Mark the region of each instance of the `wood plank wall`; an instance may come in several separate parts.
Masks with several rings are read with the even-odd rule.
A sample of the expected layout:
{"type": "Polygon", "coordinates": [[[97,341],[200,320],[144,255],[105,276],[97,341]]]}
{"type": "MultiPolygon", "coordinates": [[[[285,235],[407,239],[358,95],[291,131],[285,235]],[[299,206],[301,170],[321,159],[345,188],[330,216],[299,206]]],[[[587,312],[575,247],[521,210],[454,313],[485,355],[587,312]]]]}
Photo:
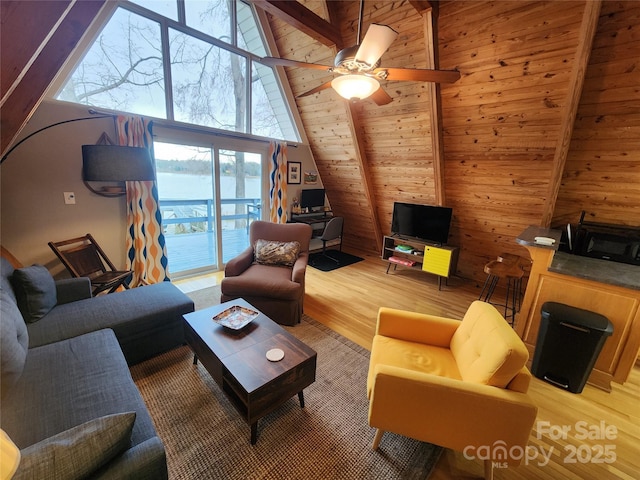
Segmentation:
{"type": "MultiPolygon", "coordinates": [[[[356,155],[355,143],[350,133],[347,121],[347,104],[331,89],[296,100],[322,180],[334,213],[345,217],[345,246],[376,252],[378,240],[374,234],[372,208],[377,212],[383,233],[389,233],[393,201],[435,203],[435,197],[427,99],[425,85],[418,82],[384,82],[383,86],[395,101],[382,108],[370,102],[355,103],[353,110],[354,126],[365,142],[364,161],[369,173],[374,191],[375,205],[368,204],[356,155]]],[[[425,67],[426,63],[422,19],[407,1],[366,1],[362,37],[370,23],[377,22],[387,24],[400,32],[400,36],[383,57],[383,65],[425,67]]],[[[331,65],[337,52],[333,52],[287,25],[270,17],[270,24],[281,56],[294,59],[331,65]]],[[[345,45],[356,45],[359,2],[347,1],[334,3],[345,45]]],[[[306,69],[287,69],[287,74],[294,94],[298,95],[331,79],[331,75],[306,69]]],[[[323,17],[323,2],[304,1],[305,6],[323,17]]]]}
{"type": "MultiPolygon", "coordinates": [[[[455,84],[442,86],[445,169],[445,193],[447,204],[455,209],[450,243],[461,247],[458,274],[479,283],[484,280],[483,265],[503,251],[528,255],[514,240],[529,224],[541,224],[562,120],[562,109],[570,95],[569,86],[585,1],[441,1],[438,23],[440,69],[459,68],[463,77],[455,84]]],[[[435,203],[432,154],[429,136],[431,126],[424,84],[411,82],[386,82],[382,85],[395,100],[382,108],[364,101],[353,108],[357,130],[363,139],[366,166],[374,189],[374,206],[367,205],[355,153],[354,139],[349,138],[345,104],[331,89],[297,101],[327,195],[336,214],[345,216],[345,246],[376,251],[377,244],[368,210],[375,208],[382,232],[389,233],[393,201],[435,203]]],[[[604,2],[594,48],[554,222],[561,222],[584,208],[602,220],[640,225],[638,102],[638,60],[640,23],[637,2],[604,2]]],[[[384,66],[426,67],[422,19],[407,1],[378,1],[365,1],[365,27],[372,22],[388,24],[401,35],[382,58],[384,66]]],[[[272,19],[271,23],[283,57],[330,64],[334,54],[310,38],[272,19]]],[[[355,44],[359,1],[334,3],[345,45],[355,44]]],[[[323,73],[304,69],[286,69],[294,92],[303,92],[331,78],[323,73]]],[[[308,0],[304,5],[322,15],[324,1],[308,0]]]]}
{"type": "MultiPolygon", "coordinates": [[[[335,93],[329,89],[313,95],[297,99],[297,104],[323,184],[327,190],[330,203],[334,209],[334,214],[344,216],[349,215],[348,226],[351,240],[360,237],[359,241],[369,244],[376,244],[371,227],[371,219],[349,213],[364,210],[354,199],[366,197],[357,164],[355,144],[351,135],[348,117],[348,105],[334,97],[335,93]]],[[[326,47],[286,23],[269,16],[271,28],[281,57],[332,66],[337,50],[326,47]]],[[[295,68],[286,71],[294,95],[300,95],[332,79],[332,75],[318,70],[295,68]]],[[[323,18],[328,18],[323,1],[304,2],[305,6],[323,18]]]]}
{"type": "Polygon", "coordinates": [[[541,221],[562,115],[584,7],[584,2],[482,2],[481,9],[478,2],[447,2],[441,6],[439,22],[441,65],[456,66],[464,76],[452,89],[442,91],[445,159],[445,189],[447,198],[455,213],[451,243],[461,246],[459,271],[463,277],[484,279],[483,265],[503,251],[527,256],[526,250],[515,243],[515,239],[527,226],[541,221]]]}
{"type": "Polygon", "coordinates": [[[577,223],[582,209],[587,212],[586,219],[593,221],[636,226],[640,225],[640,1],[612,2],[603,2],[598,29],[591,56],[563,179],[554,215],[554,224],[577,223]]]}

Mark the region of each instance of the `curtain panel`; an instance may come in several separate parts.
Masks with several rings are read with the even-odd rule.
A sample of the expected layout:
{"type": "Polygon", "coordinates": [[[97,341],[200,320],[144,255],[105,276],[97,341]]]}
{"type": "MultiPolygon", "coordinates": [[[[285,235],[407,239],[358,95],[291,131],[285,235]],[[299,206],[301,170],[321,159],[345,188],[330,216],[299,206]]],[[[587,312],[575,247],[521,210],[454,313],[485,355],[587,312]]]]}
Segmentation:
{"type": "Polygon", "coordinates": [[[286,223],[288,218],[287,206],[287,144],[283,142],[279,143],[272,141],[270,144],[270,154],[269,156],[271,164],[270,173],[270,221],[274,223],[286,223]]]}
{"type": "MultiPolygon", "coordinates": [[[[133,271],[132,287],[165,281],[169,281],[168,263],[165,240],[162,230],[162,219],[159,206],[157,185],[156,181],[127,181],[126,186],[127,218],[127,235],[126,239],[127,259],[127,268],[133,271]]],[[[149,149],[153,158],[152,122],[139,116],[118,116],[117,121],[118,145],[144,147],[149,149]]]]}

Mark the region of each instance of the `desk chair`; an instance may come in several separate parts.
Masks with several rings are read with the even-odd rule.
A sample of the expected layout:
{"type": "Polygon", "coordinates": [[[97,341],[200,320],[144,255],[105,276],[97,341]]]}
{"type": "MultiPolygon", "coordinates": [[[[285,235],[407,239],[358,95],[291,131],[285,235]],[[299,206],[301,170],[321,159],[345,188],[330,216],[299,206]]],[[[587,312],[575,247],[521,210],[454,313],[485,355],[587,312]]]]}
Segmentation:
{"type": "Polygon", "coordinates": [[[125,282],[132,272],[117,270],[101,248],[89,233],[84,236],[58,242],[48,242],[49,246],[67,269],[73,277],[88,277],[91,281],[94,296],[101,292],[108,290],[110,294],[122,286],[128,290],[129,286],[125,282]]]}
{"type": "Polygon", "coordinates": [[[322,247],[322,256],[327,258],[339,264],[339,260],[331,256],[327,252],[327,245],[328,243],[339,239],[339,243],[333,242],[330,246],[335,245],[339,245],[341,252],[342,248],[342,240],[344,217],[334,217],[327,222],[321,236],[316,239],[312,239],[310,246],[310,251],[318,247],[321,241],[322,247]]]}

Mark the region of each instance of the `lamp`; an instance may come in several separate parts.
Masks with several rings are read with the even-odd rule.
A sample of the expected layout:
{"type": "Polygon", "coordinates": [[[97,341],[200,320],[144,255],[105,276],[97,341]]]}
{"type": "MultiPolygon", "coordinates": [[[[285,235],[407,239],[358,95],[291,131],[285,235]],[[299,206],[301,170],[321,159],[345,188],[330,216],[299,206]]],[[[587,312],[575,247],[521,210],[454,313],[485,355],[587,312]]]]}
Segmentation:
{"type": "Polygon", "coordinates": [[[83,179],[87,187],[94,193],[105,196],[116,196],[124,194],[124,189],[120,187],[104,187],[100,192],[94,189],[86,182],[118,182],[155,180],[155,174],[151,159],[149,149],[142,147],[135,147],[111,145],[82,145],[83,163],[83,179]]]}
{"type": "Polygon", "coordinates": [[[357,74],[350,74],[337,77],[332,80],[331,85],[339,95],[348,100],[356,99],[361,100],[368,97],[381,87],[379,83],[375,78],[369,76],[357,74]]]}
{"type": "Polygon", "coordinates": [[[20,461],[20,451],[5,432],[0,429],[0,480],[10,480],[16,471],[20,461]]]}

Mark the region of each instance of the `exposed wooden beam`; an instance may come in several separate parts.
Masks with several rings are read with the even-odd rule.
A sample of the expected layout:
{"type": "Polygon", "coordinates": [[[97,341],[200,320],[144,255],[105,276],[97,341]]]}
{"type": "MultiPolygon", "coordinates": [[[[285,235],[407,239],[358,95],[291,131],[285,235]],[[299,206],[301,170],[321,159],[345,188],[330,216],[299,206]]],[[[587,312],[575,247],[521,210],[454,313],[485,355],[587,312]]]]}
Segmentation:
{"type": "Polygon", "coordinates": [[[2,47],[2,54],[0,58],[2,76],[0,77],[2,98],[0,104],[4,103],[5,96],[12,90],[37,57],[72,5],[70,1],[45,2],[39,1],[26,2],[22,1],[6,0],[0,2],[0,10],[2,18],[2,25],[0,43],[2,47]],[[29,35],[24,34],[29,31],[29,35]]]}
{"type": "Polygon", "coordinates": [[[310,36],[319,42],[329,47],[336,46],[338,50],[342,49],[342,40],[338,26],[331,24],[297,1],[277,0],[248,0],[255,6],[264,10],[283,21],[291,25],[310,36]]]}
{"type": "MultiPolygon", "coordinates": [[[[0,113],[0,144],[3,156],[40,103],[45,92],[103,5],[105,0],[79,1],[69,2],[71,9],[64,11],[64,19],[57,27],[54,33],[50,36],[48,28],[45,35],[40,35],[46,43],[39,49],[37,57],[28,63],[28,69],[17,79],[18,81],[3,98],[0,113]]],[[[37,34],[31,31],[23,30],[22,35],[26,37],[37,34]]],[[[37,8],[45,8],[49,2],[39,2],[44,4],[37,8]]],[[[14,37],[13,42],[19,43],[22,39],[14,37]]],[[[3,41],[3,50],[5,46],[3,41]]]]}
{"type": "Polygon", "coordinates": [[[326,9],[330,24],[338,26],[340,21],[341,12],[340,7],[340,2],[325,0],[324,4],[326,9]]]}
{"type": "Polygon", "coordinates": [[[378,251],[382,251],[382,232],[376,206],[377,204],[372,181],[370,175],[370,170],[366,156],[362,130],[357,113],[350,101],[346,113],[351,135],[354,140],[354,146],[355,154],[363,185],[367,205],[372,223],[378,251]]]}
{"type": "Polygon", "coordinates": [[[584,10],[578,38],[578,45],[569,83],[568,94],[562,114],[561,129],[555,151],[551,176],[542,219],[541,226],[549,227],[552,220],[570,146],[573,130],[583,88],[593,42],[597,29],[602,0],[585,0],[584,10]]]}
{"type": "MultiPolygon", "coordinates": [[[[432,149],[433,170],[435,198],[438,205],[446,205],[445,182],[444,144],[442,126],[442,107],[439,84],[431,82],[427,82],[427,90],[429,98],[429,112],[430,116],[432,149]]],[[[422,13],[423,21],[427,63],[427,68],[434,69],[438,69],[437,40],[437,23],[432,10],[428,9],[422,13]]]]}

